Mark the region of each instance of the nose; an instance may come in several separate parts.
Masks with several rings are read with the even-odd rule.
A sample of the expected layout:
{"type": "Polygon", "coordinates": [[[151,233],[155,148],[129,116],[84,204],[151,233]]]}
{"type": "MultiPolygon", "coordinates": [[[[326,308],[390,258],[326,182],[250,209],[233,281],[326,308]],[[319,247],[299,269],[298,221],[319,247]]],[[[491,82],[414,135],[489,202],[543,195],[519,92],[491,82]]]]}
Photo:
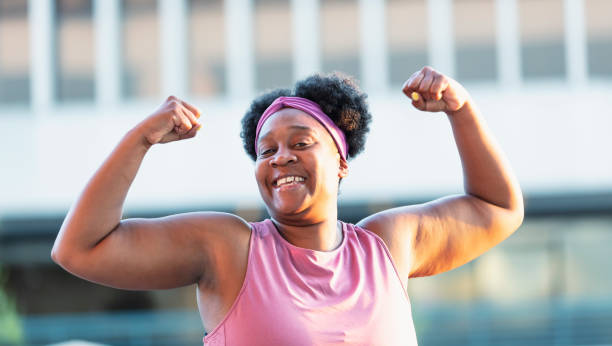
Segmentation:
{"type": "Polygon", "coordinates": [[[279,148],[275,154],[270,161],[271,167],[285,166],[293,163],[297,161],[297,157],[289,150],[285,148],[279,148]]]}

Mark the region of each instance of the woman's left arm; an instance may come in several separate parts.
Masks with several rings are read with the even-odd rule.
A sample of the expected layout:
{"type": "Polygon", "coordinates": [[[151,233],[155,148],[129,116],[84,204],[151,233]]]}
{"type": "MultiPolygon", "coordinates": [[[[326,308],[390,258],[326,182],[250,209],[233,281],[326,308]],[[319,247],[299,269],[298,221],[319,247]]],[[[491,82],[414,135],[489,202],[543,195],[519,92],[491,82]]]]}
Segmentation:
{"type": "Polygon", "coordinates": [[[504,155],[487,127],[476,106],[467,92],[458,82],[426,66],[416,73],[404,84],[403,92],[412,99],[413,106],[421,111],[435,112],[442,111],[446,113],[450,122],[463,167],[465,194],[447,197],[423,204],[396,208],[380,212],[361,221],[361,225],[380,235],[390,248],[395,260],[403,262],[398,265],[407,269],[409,277],[434,275],[457,267],[474,259],[512,234],[523,221],[523,201],[521,189],[504,155]]]}

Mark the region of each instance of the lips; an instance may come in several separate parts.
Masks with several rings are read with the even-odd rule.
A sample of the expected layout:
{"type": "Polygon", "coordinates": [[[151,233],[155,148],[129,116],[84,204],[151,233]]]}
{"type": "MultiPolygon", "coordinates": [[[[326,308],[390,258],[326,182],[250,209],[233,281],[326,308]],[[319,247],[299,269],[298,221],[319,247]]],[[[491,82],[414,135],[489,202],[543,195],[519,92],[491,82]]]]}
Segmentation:
{"type": "Polygon", "coordinates": [[[303,183],[306,179],[306,178],[301,176],[295,175],[285,175],[275,179],[272,183],[273,186],[276,187],[289,186],[287,185],[299,184],[303,183]]]}

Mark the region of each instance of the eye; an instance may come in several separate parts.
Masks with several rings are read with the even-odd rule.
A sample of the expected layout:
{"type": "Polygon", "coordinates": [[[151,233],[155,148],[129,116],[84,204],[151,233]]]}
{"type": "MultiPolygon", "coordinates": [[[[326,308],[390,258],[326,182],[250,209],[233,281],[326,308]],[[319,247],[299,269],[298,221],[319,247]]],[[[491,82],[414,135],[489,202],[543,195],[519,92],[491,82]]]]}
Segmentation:
{"type": "Polygon", "coordinates": [[[300,149],[298,148],[303,148],[307,147],[312,144],[312,141],[308,140],[299,140],[301,141],[297,141],[294,145],[294,147],[300,149]]]}
{"type": "Polygon", "coordinates": [[[269,155],[273,153],[274,151],[274,149],[273,148],[270,148],[266,149],[262,149],[260,152],[259,156],[264,157],[269,155]]]}

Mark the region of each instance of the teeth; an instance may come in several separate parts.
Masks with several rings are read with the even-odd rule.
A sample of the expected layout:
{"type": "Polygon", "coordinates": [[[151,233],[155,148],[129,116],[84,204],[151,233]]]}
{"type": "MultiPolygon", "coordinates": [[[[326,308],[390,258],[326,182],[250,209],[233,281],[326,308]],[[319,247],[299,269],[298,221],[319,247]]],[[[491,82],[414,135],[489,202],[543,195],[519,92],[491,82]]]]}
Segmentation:
{"type": "Polygon", "coordinates": [[[295,182],[303,182],[304,180],[304,178],[303,177],[295,176],[287,176],[289,177],[285,177],[278,179],[277,183],[276,181],[276,186],[281,186],[279,185],[287,184],[295,182]]]}

